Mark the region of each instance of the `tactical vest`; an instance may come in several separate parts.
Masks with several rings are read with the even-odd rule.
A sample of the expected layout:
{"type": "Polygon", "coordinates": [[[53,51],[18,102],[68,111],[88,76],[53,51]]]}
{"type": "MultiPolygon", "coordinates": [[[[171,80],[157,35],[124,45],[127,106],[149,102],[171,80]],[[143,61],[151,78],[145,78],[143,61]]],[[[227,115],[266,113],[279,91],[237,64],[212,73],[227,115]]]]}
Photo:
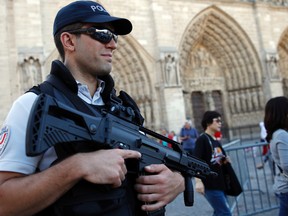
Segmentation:
{"type": "MultiPolygon", "coordinates": [[[[140,204],[136,197],[136,194],[133,188],[135,176],[128,176],[121,186],[118,188],[112,188],[108,185],[97,185],[84,180],[80,181],[65,194],[53,204],[44,210],[37,214],[37,216],[103,216],[138,216],[147,215],[146,213],[140,210],[140,204]]],[[[88,109],[100,109],[96,106],[90,105],[81,100],[77,95],[78,91],[78,87],[75,80],[63,63],[57,60],[53,62],[50,74],[45,82],[30,89],[29,92],[33,92],[37,94],[44,93],[51,95],[61,102],[88,114],[91,114],[88,109]]],[[[105,87],[101,95],[106,106],[100,108],[101,109],[107,109],[113,103],[117,103],[117,101],[121,101],[124,106],[131,107],[135,112],[135,117],[133,121],[141,126],[144,120],[136,104],[130,96],[124,92],[120,92],[120,94],[117,98],[115,94],[114,83],[113,78],[110,75],[99,78],[105,81],[105,87]]],[[[52,165],[59,162],[69,156],[79,152],[86,152],[95,151],[95,145],[87,145],[83,143],[66,144],[55,146],[55,150],[58,158],[52,165]]]]}

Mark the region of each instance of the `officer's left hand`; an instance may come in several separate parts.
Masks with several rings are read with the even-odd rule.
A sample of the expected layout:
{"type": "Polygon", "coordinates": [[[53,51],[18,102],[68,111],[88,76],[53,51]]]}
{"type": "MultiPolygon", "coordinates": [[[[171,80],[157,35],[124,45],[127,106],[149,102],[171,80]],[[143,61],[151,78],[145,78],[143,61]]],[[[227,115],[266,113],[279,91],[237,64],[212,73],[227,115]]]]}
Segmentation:
{"type": "Polygon", "coordinates": [[[142,206],[142,210],[147,211],[153,211],[158,209],[166,205],[175,199],[180,193],[184,191],[185,188],[184,183],[184,179],[182,175],[176,172],[173,172],[164,165],[162,164],[157,165],[156,164],[145,167],[145,171],[153,175],[149,175],[141,176],[137,178],[135,188],[138,193],[138,199],[146,203],[142,206]]]}

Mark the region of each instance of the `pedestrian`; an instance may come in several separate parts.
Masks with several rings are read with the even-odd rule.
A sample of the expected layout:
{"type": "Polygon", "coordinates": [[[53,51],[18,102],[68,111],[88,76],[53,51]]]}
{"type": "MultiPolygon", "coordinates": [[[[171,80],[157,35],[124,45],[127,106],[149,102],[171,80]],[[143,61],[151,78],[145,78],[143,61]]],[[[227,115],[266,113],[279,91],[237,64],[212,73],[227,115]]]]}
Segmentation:
{"type": "Polygon", "coordinates": [[[180,140],[184,150],[188,152],[192,155],[193,155],[194,150],[195,146],[195,142],[199,135],[197,130],[195,129],[197,128],[192,127],[192,123],[191,120],[187,119],[184,124],[184,125],[181,129],[179,135],[180,140]]]}
{"type": "MultiPolygon", "coordinates": [[[[159,140],[159,143],[164,146],[167,147],[171,148],[172,147],[171,143],[167,143],[169,142],[163,140],[159,140]]],[[[161,131],[161,135],[165,137],[170,138],[168,137],[169,135],[167,131],[167,129],[163,128],[159,131],[161,131]]]]}
{"type": "Polygon", "coordinates": [[[164,211],[158,211],[184,191],[184,179],[181,174],[172,171],[163,164],[155,164],[147,165],[144,170],[149,174],[138,177],[127,173],[125,159],[139,160],[141,155],[138,151],[119,149],[104,149],[86,152],[81,151],[85,144],[79,146],[69,143],[54,146],[39,156],[33,157],[27,157],[25,150],[25,140],[27,123],[32,106],[37,97],[37,91],[44,91],[42,87],[49,87],[54,98],[72,108],[76,108],[78,102],[91,109],[107,109],[112,100],[117,98],[123,102],[129,102],[136,115],[134,121],[138,124],[143,124],[143,119],[135,102],[124,92],[116,97],[113,80],[110,74],[112,68],[113,52],[118,46],[117,41],[118,35],[125,35],[131,33],[132,25],[129,20],[111,16],[102,5],[93,1],[75,1],[60,9],[55,18],[53,32],[54,40],[62,61],[53,61],[50,74],[46,82],[34,87],[15,101],[12,106],[1,130],[0,157],[0,216],[39,215],[59,216],[74,215],[82,216],[93,215],[144,215],[148,212],[161,212],[157,215],[164,215],[164,211]],[[69,92],[60,91],[59,86],[69,92]]]}
{"type": "Polygon", "coordinates": [[[288,216],[288,131],[288,98],[283,96],[279,97],[275,97],[269,100],[266,104],[265,109],[264,124],[267,131],[267,135],[266,139],[269,144],[270,142],[270,150],[274,161],[278,170],[274,178],[273,190],[280,201],[279,216],[288,216]]]}
{"type": "MultiPolygon", "coordinates": [[[[262,146],[262,151],[261,155],[263,158],[263,164],[261,159],[261,162],[256,166],[258,170],[263,168],[265,163],[269,160],[270,156],[269,144],[266,144],[262,146]]],[[[259,124],[260,130],[260,141],[261,143],[266,142],[266,138],[267,134],[266,129],[264,125],[264,123],[262,120],[259,124]]],[[[255,148],[257,148],[256,146],[255,148]]]]}
{"type": "Polygon", "coordinates": [[[204,130],[204,134],[203,132],[196,141],[196,144],[194,152],[194,156],[205,161],[210,167],[210,169],[218,174],[217,177],[213,176],[207,176],[207,178],[202,180],[197,178],[195,178],[196,183],[195,188],[197,192],[205,196],[205,197],[214,210],[213,216],[231,216],[231,212],[228,205],[225,192],[224,192],[226,188],[222,165],[230,162],[230,161],[220,143],[215,137],[215,132],[220,131],[222,124],[222,120],[221,116],[218,112],[214,111],[206,111],[203,116],[201,123],[204,130]]]}
{"type": "Polygon", "coordinates": [[[172,141],[178,142],[178,137],[175,132],[176,131],[171,130],[173,131],[170,131],[169,135],[168,133],[168,138],[174,140],[172,141]]]}

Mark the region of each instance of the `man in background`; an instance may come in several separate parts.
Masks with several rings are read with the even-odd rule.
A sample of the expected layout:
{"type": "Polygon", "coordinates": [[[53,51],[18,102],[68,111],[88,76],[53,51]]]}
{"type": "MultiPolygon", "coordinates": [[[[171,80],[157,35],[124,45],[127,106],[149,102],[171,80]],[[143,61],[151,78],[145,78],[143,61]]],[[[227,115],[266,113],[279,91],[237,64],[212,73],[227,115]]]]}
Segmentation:
{"type": "Polygon", "coordinates": [[[198,132],[195,127],[194,129],[192,126],[192,124],[191,120],[186,120],[183,127],[181,128],[179,136],[183,149],[188,152],[192,155],[195,147],[195,142],[196,140],[199,136],[198,132]]]}

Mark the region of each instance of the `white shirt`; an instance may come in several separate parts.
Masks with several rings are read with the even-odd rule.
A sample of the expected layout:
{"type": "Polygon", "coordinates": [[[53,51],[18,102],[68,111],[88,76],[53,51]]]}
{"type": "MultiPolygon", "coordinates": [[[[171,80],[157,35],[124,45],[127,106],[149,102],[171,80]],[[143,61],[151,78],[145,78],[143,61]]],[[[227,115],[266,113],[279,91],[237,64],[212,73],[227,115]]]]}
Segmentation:
{"type": "Polygon", "coordinates": [[[260,128],[260,135],[261,139],[265,140],[265,139],[267,135],[266,129],[264,125],[264,122],[260,122],[259,124],[260,128]]]}
{"type": "Polygon", "coordinates": [[[93,96],[92,98],[91,96],[88,87],[88,86],[77,81],[78,87],[78,96],[87,103],[89,104],[98,105],[104,105],[104,103],[100,94],[103,90],[105,86],[105,82],[101,80],[98,80],[99,84],[99,86],[93,96]]]}
{"type": "MultiPolygon", "coordinates": [[[[30,112],[31,112],[32,106],[36,99],[37,95],[31,92],[29,92],[19,97],[13,104],[9,112],[1,129],[0,136],[0,171],[7,171],[16,172],[24,174],[31,174],[35,172],[36,168],[38,168],[41,170],[47,169],[53,161],[57,158],[54,148],[50,148],[42,155],[34,157],[30,157],[26,156],[25,144],[26,134],[26,130],[30,112]]],[[[78,95],[81,99],[90,104],[97,105],[104,105],[103,101],[100,94],[106,84],[101,80],[99,86],[92,98],[90,94],[87,86],[77,82],[78,86],[78,95]]]]}

